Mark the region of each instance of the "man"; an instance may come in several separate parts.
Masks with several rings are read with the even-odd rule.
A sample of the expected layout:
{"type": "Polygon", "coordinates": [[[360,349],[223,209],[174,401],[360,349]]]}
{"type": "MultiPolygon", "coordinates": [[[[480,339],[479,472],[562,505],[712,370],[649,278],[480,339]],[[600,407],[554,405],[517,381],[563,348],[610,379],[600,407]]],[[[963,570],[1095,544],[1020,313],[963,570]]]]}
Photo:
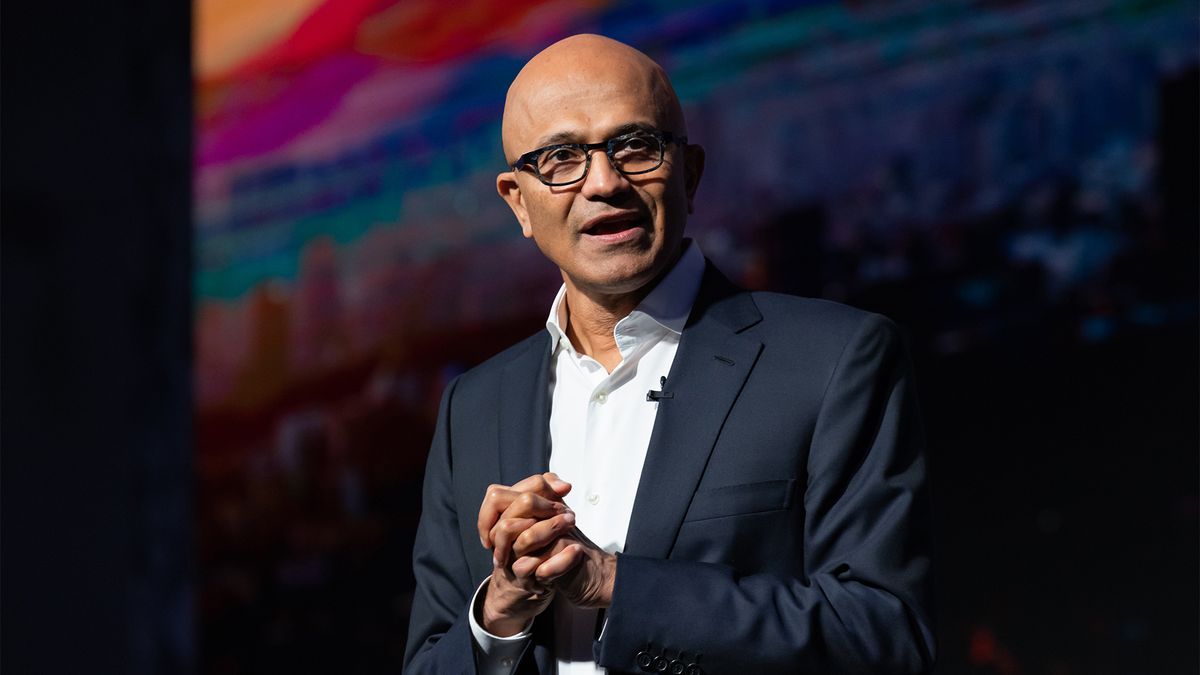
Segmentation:
{"type": "Polygon", "coordinates": [[[413,554],[417,587],[405,664],[411,673],[525,673],[664,672],[675,673],[921,673],[932,665],[924,466],[910,372],[894,327],[884,319],[836,304],[736,289],[682,235],[705,164],[702,148],[688,143],[684,115],[665,73],[644,54],[605,37],[580,35],[556,43],[532,59],[510,85],[501,132],[510,167],[496,182],[526,236],[561,269],[563,283],[544,330],[449,383],[443,399],[426,475],[423,512],[413,554]]]}

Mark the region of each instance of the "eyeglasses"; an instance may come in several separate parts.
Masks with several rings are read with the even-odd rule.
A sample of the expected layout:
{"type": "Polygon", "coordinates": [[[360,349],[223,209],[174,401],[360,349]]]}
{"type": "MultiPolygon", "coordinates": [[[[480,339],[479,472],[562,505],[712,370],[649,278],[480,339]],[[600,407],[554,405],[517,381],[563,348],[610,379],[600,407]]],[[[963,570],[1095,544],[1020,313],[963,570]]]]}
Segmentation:
{"type": "Polygon", "coordinates": [[[686,137],[655,130],[639,130],[596,143],[584,144],[573,143],[549,145],[521,155],[511,167],[516,172],[529,165],[542,183],[552,187],[568,185],[584,180],[588,172],[593,150],[603,149],[613,167],[623,175],[637,175],[653,171],[662,165],[666,145],[672,142],[682,146],[687,144],[686,137]]]}

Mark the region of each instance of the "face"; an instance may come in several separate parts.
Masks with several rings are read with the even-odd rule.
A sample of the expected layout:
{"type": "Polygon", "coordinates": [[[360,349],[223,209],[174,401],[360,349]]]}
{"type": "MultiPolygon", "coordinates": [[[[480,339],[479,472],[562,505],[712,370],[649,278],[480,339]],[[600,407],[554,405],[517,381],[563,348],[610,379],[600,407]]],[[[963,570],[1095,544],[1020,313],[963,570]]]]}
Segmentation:
{"type": "MultiPolygon", "coordinates": [[[[525,237],[533,239],[543,254],[559,267],[567,284],[591,294],[618,296],[636,293],[666,271],[674,262],[681,247],[685,223],[703,167],[703,151],[697,146],[682,147],[672,142],[665,147],[663,165],[649,173],[625,177],[611,166],[603,150],[592,151],[590,169],[583,181],[560,187],[545,186],[531,170],[499,174],[496,186],[517,217],[525,237]]],[[[505,112],[505,146],[510,162],[523,153],[554,143],[596,143],[628,131],[632,127],[651,128],[678,134],[683,132],[661,88],[655,87],[652,75],[633,68],[587,67],[586,57],[578,70],[561,76],[562,68],[511,93],[505,112]]]]}

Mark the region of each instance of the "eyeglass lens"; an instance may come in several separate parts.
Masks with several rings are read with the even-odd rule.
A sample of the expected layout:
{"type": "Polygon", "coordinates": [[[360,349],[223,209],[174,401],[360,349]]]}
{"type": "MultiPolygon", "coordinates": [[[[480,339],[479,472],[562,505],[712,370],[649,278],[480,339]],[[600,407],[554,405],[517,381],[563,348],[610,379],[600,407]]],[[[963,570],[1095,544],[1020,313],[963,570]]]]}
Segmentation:
{"type": "MultiPolygon", "coordinates": [[[[616,140],[610,146],[610,159],[617,170],[627,174],[646,172],[655,169],[661,164],[663,156],[663,146],[656,137],[649,135],[634,135],[616,140]]],[[[581,179],[587,171],[588,161],[587,151],[580,147],[562,146],[546,152],[539,157],[537,166],[538,172],[542,180],[549,183],[568,183],[581,179]]]]}

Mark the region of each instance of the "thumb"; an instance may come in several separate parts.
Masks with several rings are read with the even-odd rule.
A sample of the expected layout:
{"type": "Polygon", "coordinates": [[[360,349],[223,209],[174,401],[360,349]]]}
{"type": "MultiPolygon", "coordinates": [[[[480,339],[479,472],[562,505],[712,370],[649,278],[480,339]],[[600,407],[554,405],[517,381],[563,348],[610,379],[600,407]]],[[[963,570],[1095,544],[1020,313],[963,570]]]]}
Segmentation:
{"type": "Polygon", "coordinates": [[[564,496],[570,492],[572,488],[571,484],[563,480],[554,472],[547,472],[543,474],[544,479],[549,483],[554,492],[561,497],[564,496]]]}

